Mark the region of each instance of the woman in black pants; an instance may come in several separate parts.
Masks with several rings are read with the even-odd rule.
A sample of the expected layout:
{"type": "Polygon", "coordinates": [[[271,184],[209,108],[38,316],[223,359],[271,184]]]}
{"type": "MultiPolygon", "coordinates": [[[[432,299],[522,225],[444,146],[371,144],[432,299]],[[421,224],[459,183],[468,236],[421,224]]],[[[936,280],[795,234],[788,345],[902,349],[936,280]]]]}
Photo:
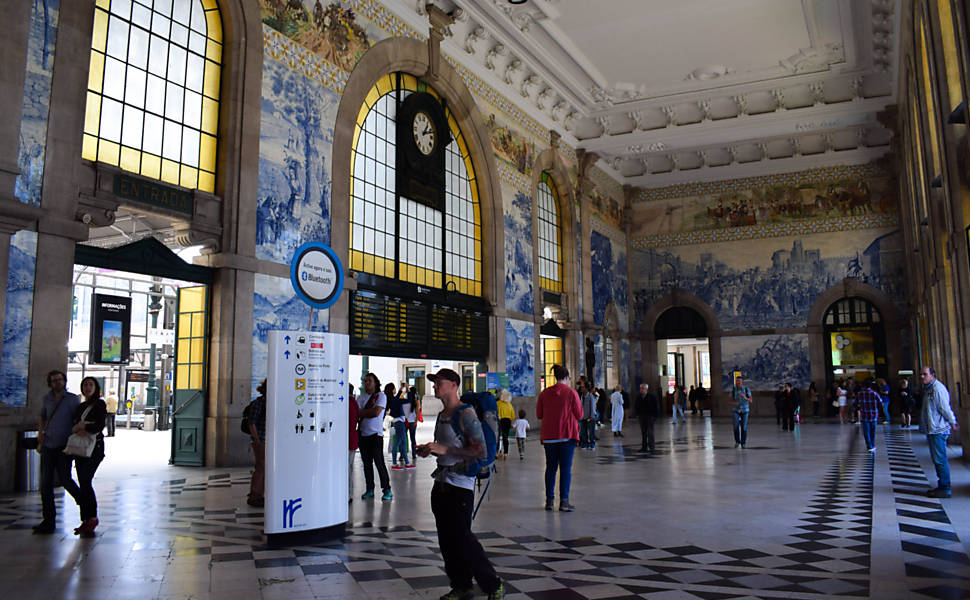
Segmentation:
{"type": "Polygon", "coordinates": [[[84,377],[80,387],[83,400],[75,412],[75,424],[71,432],[78,434],[97,436],[97,441],[90,457],[75,457],[75,464],[80,492],[79,498],[81,525],[73,531],[82,537],[95,537],[94,529],[99,523],[97,516],[97,502],[92,483],[95,472],[104,458],[104,441],[102,431],[105,425],[107,412],[105,403],[101,398],[100,383],[94,377],[84,377]]]}

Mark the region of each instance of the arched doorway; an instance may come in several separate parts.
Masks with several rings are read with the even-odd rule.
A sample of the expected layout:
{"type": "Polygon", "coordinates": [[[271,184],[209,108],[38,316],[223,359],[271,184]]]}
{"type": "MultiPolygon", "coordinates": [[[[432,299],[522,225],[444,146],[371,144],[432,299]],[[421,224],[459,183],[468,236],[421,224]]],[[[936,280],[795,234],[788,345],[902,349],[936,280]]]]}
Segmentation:
{"type": "Polygon", "coordinates": [[[701,298],[681,290],[675,290],[653,304],[644,316],[641,326],[641,346],[644,370],[643,379],[662,395],[676,382],[689,389],[691,385],[703,385],[707,401],[701,408],[711,411],[711,415],[718,415],[722,392],[718,383],[721,378],[720,327],[714,312],[701,298]]]}
{"type": "Polygon", "coordinates": [[[808,316],[809,348],[812,381],[816,382],[821,396],[825,397],[835,379],[849,376],[845,365],[833,366],[832,343],[844,345],[845,340],[834,342],[832,336],[842,334],[841,328],[850,329],[855,326],[864,332],[868,329],[879,343],[879,354],[874,353],[869,372],[878,377],[884,377],[893,385],[899,377],[908,376],[909,372],[901,370],[910,367],[908,345],[904,343],[909,334],[908,324],[903,320],[895,303],[879,289],[849,277],[839,284],[828,289],[817,297],[813,304],[808,316]],[[836,368],[841,368],[843,372],[839,374],[834,373],[836,368]],[[856,300],[861,301],[857,308],[856,300]],[[833,316],[829,323],[830,312],[833,316]]]}
{"type": "Polygon", "coordinates": [[[826,311],[823,318],[826,370],[826,384],[829,388],[834,380],[853,377],[860,382],[869,377],[880,377],[888,380],[890,374],[887,357],[886,334],[882,315],[874,304],[861,297],[847,297],[832,303],[826,311]]]}

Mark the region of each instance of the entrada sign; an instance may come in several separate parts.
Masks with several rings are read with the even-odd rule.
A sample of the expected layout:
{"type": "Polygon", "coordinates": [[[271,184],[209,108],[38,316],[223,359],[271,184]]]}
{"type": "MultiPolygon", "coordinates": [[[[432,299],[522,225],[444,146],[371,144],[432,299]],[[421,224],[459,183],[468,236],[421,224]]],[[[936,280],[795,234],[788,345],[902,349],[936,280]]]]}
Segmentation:
{"type": "Polygon", "coordinates": [[[191,192],[176,189],[124,174],[115,174],[113,182],[113,191],[117,196],[185,214],[191,216],[194,211],[194,200],[191,192]]]}

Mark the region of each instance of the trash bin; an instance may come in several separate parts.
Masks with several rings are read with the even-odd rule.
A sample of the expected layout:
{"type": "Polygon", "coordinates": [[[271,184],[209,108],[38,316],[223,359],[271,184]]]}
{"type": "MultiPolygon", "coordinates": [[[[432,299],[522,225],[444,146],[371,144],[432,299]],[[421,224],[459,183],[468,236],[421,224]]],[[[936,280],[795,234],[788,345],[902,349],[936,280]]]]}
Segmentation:
{"type": "Polygon", "coordinates": [[[38,431],[23,431],[18,433],[16,469],[16,490],[21,491],[35,491],[39,490],[40,472],[40,454],[36,451],[38,431]]]}
{"type": "Polygon", "coordinates": [[[144,409],[143,431],[154,431],[156,427],[156,413],[155,409],[144,409]]]}

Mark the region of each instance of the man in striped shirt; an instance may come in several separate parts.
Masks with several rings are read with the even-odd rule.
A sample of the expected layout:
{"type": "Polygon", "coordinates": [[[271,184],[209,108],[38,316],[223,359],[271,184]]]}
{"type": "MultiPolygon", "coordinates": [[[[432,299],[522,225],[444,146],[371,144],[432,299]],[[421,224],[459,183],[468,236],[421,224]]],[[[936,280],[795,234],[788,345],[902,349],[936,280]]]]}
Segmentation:
{"type": "Polygon", "coordinates": [[[876,381],[872,378],[868,378],[861,390],[856,394],[855,401],[855,408],[860,416],[860,422],[864,439],[869,453],[873,453],[876,449],[874,442],[874,436],[880,408],[881,399],[876,389],[876,381]]]}

